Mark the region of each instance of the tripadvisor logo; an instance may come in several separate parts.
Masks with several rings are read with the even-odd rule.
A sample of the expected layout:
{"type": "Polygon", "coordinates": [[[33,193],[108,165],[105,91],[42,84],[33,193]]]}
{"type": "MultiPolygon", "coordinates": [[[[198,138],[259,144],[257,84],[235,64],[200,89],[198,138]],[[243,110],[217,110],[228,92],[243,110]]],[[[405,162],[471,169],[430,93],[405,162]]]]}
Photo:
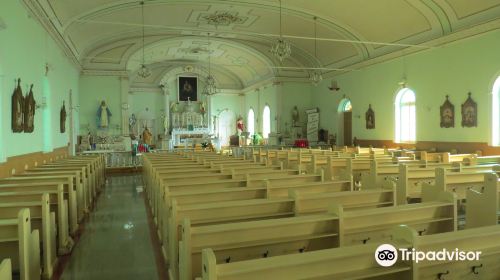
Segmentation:
{"type": "Polygon", "coordinates": [[[389,267],[393,265],[397,262],[398,257],[398,253],[395,247],[389,244],[383,244],[378,247],[375,252],[375,259],[377,263],[381,266],[385,267],[389,267]]]}
{"type": "Polygon", "coordinates": [[[437,251],[427,251],[429,252],[417,251],[415,248],[411,249],[404,248],[396,249],[393,245],[387,244],[383,244],[378,247],[375,252],[375,260],[380,266],[387,267],[393,266],[398,261],[398,253],[401,261],[414,261],[417,263],[424,260],[431,261],[478,261],[482,252],[480,251],[462,251],[457,248],[450,250],[444,249],[437,251]]]}

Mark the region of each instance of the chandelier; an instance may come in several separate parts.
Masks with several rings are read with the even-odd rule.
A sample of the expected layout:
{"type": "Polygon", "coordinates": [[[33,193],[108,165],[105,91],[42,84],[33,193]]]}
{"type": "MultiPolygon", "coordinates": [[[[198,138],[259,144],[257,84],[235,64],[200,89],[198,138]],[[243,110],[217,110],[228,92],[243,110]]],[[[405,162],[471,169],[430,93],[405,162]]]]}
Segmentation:
{"type": "Polygon", "coordinates": [[[151,72],[147,67],[145,64],[145,35],[144,6],[144,1],[143,1],[139,4],[141,4],[142,16],[142,61],[141,68],[137,73],[139,77],[144,78],[150,77],[152,73],[151,72]]]}
{"type": "MultiPolygon", "coordinates": [[[[210,96],[215,95],[218,91],[216,84],[215,78],[212,76],[211,71],[211,52],[209,48],[208,53],[208,75],[206,79],[206,84],[205,88],[203,92],[204,94],[210,96]]],[[[210,49],[210,33],[208,33],[208,46],[210,49]]]]}
{"type": "MultiPolygon", "coordinates": [[[[310,80],[314,86],[317,86],[323,79],[321,71],[317,69],[313,69],[313,70],[310,74],[310,80]]],[[[314,45],[315,50],[314,51],[315,55],[315,59],[318,60],[317,53],[317,25],[316,20],[317,22],[317,17],[314,17],[314,34],[315,38],[314,45]]]]}
{"type": "Polygon", "coordinates": [[[279,0],[280,6],[280,36],[276,43],[271,48],[271,53],[281,62],[282,62],[287,58],[291,56],[291,46],[288,42],[283,39],[282,34],[282,9],[281,0],[279,0]]]}

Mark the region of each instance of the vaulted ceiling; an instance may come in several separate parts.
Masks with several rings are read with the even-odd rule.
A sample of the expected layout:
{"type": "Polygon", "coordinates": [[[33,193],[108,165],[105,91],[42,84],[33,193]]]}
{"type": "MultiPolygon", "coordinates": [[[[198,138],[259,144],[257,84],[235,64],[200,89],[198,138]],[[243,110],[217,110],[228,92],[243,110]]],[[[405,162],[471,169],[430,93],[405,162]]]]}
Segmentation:
{"type": "Polygon", "coordinates": [[[134,75],[142,62],[142,25],[140,0],[24,0],[28,7],[37,17],[73,60],[81,67],[84,73],[95,73],[130,76],[132,80],[140,82],[157,83],[164,78],[165,73],[186,65],[202,68],[207,68],[208,53],[210,52],[214,71],[224,88],[240,90],[265,80],[277,77],[284,79],[307,79],[308,68],[321,67],[325,73],[336,73],[337,69],[354,69],[412,52],[434,47],[447,42],[486,32],[500,27],[500,0],[282,0],[283,10],[283,35],[292,45],[292,56],[281,63],[269,53],[270,48],[279,35],[279,0],[145,0],[145,61],[153,71],[153,75],[145,81],[134,75]],[[231,22],[220,22],[215,26],[211,19],[224,13],[229,16],[231,22]],[[314,17],[317,17],[318,54],[314,56],[314,17]],[[206,32],[211,32],[210,44],[206,32]]]}

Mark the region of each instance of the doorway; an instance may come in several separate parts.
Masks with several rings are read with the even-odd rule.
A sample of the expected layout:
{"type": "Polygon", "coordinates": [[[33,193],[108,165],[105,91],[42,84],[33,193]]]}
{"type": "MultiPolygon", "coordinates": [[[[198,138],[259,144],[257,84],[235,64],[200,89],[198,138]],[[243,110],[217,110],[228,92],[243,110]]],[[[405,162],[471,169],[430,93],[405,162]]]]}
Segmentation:
{"type": "Polygon", "coordinates": [[[342,146],[352,146],[352,105],[350,99],[345,98],[340,101],[338,109],[338,130],[337,145],[342,146]]]}
{"type": "Polygon", "coordinates": [[[229,144],[230,136],[235,135],[236,133],[236,121],[235,114],[230,110],[226,109],[221,112],[220,113],[218,119],[218,128],[220,145],[223,146],[228,146],[229,144]]]}

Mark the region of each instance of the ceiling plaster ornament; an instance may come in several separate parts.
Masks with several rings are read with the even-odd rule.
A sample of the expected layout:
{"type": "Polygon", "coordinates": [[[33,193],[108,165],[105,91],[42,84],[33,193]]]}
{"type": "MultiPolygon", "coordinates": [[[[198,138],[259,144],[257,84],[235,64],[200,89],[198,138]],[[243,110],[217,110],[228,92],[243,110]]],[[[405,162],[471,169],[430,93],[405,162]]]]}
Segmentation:
{"type": "Polygon", "coordinates": [[[238,13],[232,13],[225,11],[216,11],[215,13],[207,15],[202,16],[202,17],[206,22],[206,23],[210,25],[221,26],[227,26],[233,24],[240,24],[244,22],[244,18],[241,17],[236,14],[238,13]]]}
{"type": "Polygon", "coordinates": [[[144,79],[149,77],[152,74],[145,64],[145,33],[144,14],[144,1],[143,1],[139,4],[141,5],[142,19],[142,60],[141,69],[137,72],[138,76],[144,79]]]}

